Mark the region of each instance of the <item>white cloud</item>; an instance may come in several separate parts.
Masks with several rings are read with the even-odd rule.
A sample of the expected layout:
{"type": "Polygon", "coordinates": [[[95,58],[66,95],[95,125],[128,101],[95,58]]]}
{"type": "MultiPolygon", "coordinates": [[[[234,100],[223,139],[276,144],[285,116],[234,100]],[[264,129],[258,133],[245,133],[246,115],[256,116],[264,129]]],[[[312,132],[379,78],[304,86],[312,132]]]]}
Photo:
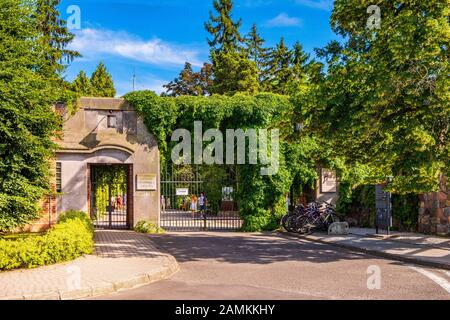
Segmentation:
{"type": "Polygon", "coordinates": [[[318,9],[329,11],[331,11],[333,7],[333,0],[296,0],[296,3],[302,5],[313,8],[318,9]]]}
{"type": "Polygon", "coordinates": [[[195,50],[166,42],[156,38],[149,40],[143,40],[126,32],[119,32],[102,29],[87,28],[74,32],[76,36],[74,40],[71,44],[69,48],[78,51],[88,60],[93,59],[97,60],[103,56],[116,56],[136,61],[157,65],[182,65],[187,61],[196,66],[202,65],[198,58],[199,53],[195,50]]]}
{"type": "Polygon", "coordinates": [[[270,27],[284,27],[301,26],[302,22],[302,20],[298,18],[294,17],[290,17],[285,13],[280,13],[279,15],[270,20],[266,22],[266,25],[270,27]]]}

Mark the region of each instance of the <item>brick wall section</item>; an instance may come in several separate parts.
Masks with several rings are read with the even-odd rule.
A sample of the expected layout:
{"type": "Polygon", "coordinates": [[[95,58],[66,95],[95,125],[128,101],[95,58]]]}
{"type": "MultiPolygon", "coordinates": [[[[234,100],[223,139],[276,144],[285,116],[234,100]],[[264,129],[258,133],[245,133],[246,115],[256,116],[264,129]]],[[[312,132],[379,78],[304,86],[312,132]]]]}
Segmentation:
{"type": "MultiPolygon", "coordinates": [[[[13,231],[15,232],[25,232],[27,233],[42,232],[47,230],[57,223],[58,216],[57,211],[57,197],[55,196],[56,190],[56,185],[53,181],[51,188],[52,190],[52,194],[44,197],[40,203],[41,210],[42,208],[41,218],[35,221],[30,224],[13,231]]],[[[50,179],[55,180],[56,166],[56,161],[52,161],[50,165],[51,175],[50,179]]]]}
{"type": "Polygon", "coordinates": [[[420,196],[419,223],[419,231],[428,234],[434,234],[442,236],[450,236],[450,182],[448,178],[442,176],[440,186],[440,192],[424,194],[420,196]]]}

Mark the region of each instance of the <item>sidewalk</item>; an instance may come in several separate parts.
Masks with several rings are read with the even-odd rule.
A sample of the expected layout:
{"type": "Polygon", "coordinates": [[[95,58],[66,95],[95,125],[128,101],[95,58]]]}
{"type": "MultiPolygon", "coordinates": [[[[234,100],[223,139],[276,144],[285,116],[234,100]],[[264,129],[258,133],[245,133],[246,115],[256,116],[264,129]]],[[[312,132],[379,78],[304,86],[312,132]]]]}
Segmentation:
{"type": "Polygon", "coordinates": [[[413,233],[392,232],[388,237],[385,231],[380,230],[380,235],[375,235],[375,229],[370,229],[350,228],[350,235],[342,236],[335,236],[322,233],[317,233],[310,235],[300,235],[293,233],[282,232],[285,234],[324,244],[328,244],[351,250],[362,252],[395,260],[429,267],[433,267],[450,270],[450,238],[442,238],[413,233]]]}
{"type": "Polygon", "coordinates": [[[168,277],[178,270],[178,265],[175,259],[171,256],[158,250],[148,236],[130,231],[119,231],[101,230],[95,232],[95,254],[78,258],[71,262],[27,270],[18,270],[6,272],[0,272],[0,299],[44,299],[55,300],[78,299],[100,295],[151,283],[168,277]]]}

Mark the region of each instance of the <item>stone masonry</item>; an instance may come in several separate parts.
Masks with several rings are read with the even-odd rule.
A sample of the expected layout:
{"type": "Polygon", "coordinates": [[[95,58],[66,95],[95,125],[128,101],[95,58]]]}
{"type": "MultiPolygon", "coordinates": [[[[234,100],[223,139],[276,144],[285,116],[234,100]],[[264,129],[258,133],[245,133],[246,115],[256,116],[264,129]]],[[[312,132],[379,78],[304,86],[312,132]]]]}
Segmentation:
{"type": "Polygon", "coordinates": [[[434,234],[442,236],[450,236],[450,184],[447,178],[443,176],[440,181],[440,191],[438,192],[424,194],[420,196],[419,223],[419,232],[429,234],[434,234]]]}

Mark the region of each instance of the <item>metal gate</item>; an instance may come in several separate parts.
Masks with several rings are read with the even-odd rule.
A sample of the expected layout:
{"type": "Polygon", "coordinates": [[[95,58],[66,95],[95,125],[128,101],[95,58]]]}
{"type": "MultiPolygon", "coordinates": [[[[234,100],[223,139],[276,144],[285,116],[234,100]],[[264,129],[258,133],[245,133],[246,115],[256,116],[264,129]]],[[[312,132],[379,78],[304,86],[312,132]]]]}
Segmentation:
{"type": "Polygon", "coordinates": [[[129,197],[129,169],[127,165],[90,165],[91,178],[90,211],[92,221],[96,228],[111,229],[128,229],[130,224],[129,221],[129,201],[132,197],[129,197]]]}
{"type": "Polygon", "coordinates": [[[208,199],[208,192],[198,167],[187,166],[185,167],[179,167],[173,166],[161,172],[161,197],[160,201],[161,209],[161,227],[168,231],[238,231],[242,226],[242,220],[237,212],[212,212],[211,205],[207,200],[204,210],[200,207],[199,198],[202,192],[208,199]]]}

